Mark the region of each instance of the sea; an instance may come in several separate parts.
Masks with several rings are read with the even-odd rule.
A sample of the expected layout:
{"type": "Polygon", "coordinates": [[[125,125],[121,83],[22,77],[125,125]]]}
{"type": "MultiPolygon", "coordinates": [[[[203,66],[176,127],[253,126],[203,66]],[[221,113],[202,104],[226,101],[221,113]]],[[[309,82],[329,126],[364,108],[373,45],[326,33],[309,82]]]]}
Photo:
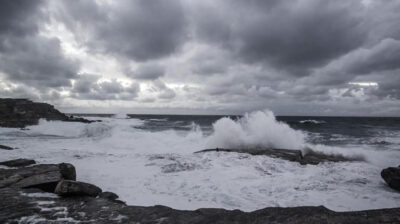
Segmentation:
{"type": "Polygon", "coordinates": [[[1,151],[0,160],[23,158],[31,158],[40,163],[54,163],[69,162],[77,168],[77,180],[96,184],[104,190],[117,193],[126,204],[144,206],[163,205],[178,209],[192,210],[200,208],[211,208],[238,209],[245,211],[252,211],[268,207],[317,206],[322,205],[334,211],[351,211],[383,208],[400,207],[400,194],[387,186],[380,175],[381,170],[387,167],[400,165],[400,117],[341,117],[275,116],[270,110],[260,110],[241,115],[147,115],[125,114],[74,114],[74,115],[98,121],[90,124],[83,123],[40,120],[39,124],[22,129],[16,128],[0,128],[0,144],[15,147],[13,151],[1,151]],[[266,156],[254,156],[242,153],[222,152],[194,153],[200,150],[216,148],[246,148],[250,150],[259,147],[294,149],[303,150],[307,148],[326,154],[359,159],[351,162],[327,162],[316,165],[306,165],[266,156]]]}

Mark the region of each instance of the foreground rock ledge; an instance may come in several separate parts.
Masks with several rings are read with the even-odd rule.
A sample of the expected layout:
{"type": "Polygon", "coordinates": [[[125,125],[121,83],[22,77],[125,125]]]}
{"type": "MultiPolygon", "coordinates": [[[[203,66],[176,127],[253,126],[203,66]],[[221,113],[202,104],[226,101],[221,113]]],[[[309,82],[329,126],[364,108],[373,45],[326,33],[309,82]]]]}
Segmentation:
{"type": "Polygon", "coordinates": [[[322,207],[267,208],[251,212],[243,212],[239,210],[230,210],[211,208],[192,211],[177,210],[163,206],[152,206],[148,207],[138,206],[128,206],[116,200],[118,196],[110,192],[99,197],[81,196],[60,197],[55,194],[46,192],[34,187],[43,180],[47,183],[57,181],[63,181],[67,178],[75,179],[75,168],[70,164],[43,164],[15,169],[0,169],[0,181],[8,180],[8,185],[0,186],[0,223],[75,223],[79,222],[86,223],[123,223],[164,224],[187,224],[214,223],[218,224],[275,223],[289,223],[293,224],[300,223],[315,224],[328,223],[333,224],[342,223],[355,224],[368,223],[372,224],[381,223],[400,223],[400,208],[372,210],[352,212],[335,212],[322,207]],[[21,185],[19,181],[13,182],[15,176],[22,178],[30,179],[30,185],[21,185]],[[31,188],[23,188],[28,186],[31,188]]]}

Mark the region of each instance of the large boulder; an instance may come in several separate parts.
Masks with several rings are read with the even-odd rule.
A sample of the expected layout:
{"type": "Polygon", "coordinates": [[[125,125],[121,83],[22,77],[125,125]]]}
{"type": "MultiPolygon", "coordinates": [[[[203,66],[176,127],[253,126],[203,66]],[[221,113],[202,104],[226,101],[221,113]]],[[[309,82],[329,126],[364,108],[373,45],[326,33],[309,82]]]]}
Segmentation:
{"type": "Polygon", "coordinates": [[[54,192],[55,188],[59,181],[66,179],[75,180],[76,178],[75,168],[70,164],[42,164],[28,167],[24,167],[16,169],[0,169],[0,188],[5,187],[30,188],[38,188],[48,192],[54,192]]]}
{"type": "Polygon", "coordinates": [[[102,189],[92,184],[77,181],[65,180],[61,180],[57,185],[54,192],[59,195],[62,196],[88,196],[95,197],[99,195],[102,191],[102,189]]]}
{"type": "Polygon", "coordinates": [[[16,159],[14,160],[10,160],[2,162],[0,162],[0,165],[11,167],[21,167],[30,165],[35,164],[37,163],[34,160],[30,159],[16,159]]]}
{"type": "Polygon", "coordinates": [[[382,177],[389,186],[394,189],[400,191],[400,167],[390,167],[385,169],[384,168],[381,172],[381,175],[382,177]]]}

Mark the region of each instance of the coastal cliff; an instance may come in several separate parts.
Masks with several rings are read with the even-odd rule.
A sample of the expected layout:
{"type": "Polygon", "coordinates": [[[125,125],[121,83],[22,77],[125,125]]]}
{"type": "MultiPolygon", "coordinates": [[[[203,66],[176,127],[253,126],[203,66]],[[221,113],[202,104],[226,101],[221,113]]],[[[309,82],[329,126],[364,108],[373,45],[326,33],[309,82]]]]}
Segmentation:
{"type": "Polygon", "coordinates": [[[22,128],[30,125],[34,125],[38,124],[39,119],[54,120],[58,120],[72,122],[81,122],[90,123],[91,121],[81,118],[76,118],[68,116],[54,108],[54,106],[46,103],[39,103],[26,99],[22,99],[0,98],[0,127],[11,127],[22,128]]]}

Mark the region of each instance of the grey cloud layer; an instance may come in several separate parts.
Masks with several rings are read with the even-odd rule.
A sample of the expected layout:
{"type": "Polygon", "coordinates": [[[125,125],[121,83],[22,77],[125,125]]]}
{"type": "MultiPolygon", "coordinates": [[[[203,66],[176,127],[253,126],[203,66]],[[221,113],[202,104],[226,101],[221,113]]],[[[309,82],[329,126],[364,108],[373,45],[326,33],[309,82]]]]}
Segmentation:
{"type": "MultiPolygon", "coordinates": [[[[114,58],[121,64],[122,72],[135,83],[148,82],[151,91],[163,101],[186,100],[190,103],[213,103],[213,108],[225,107],[242,109],[244,103],[251,109],[259,107],[294,108],[282,106],[282,101],[299,108],[307,104],[320,105],[331,108],[342,102],[341,108],[350,107],[356,102],[367,100],[369,104],[380,105],[380,101],[390,102],[391,107],[399,104],[400,92],[400,2],[395,0],[372,0],[368,5],[360,0],[339,1],[329,0],[297,0],[293,1],[261,0],[240,1],[236,0],[217,1],[213,0],[196,1],[192,0],[172,1],[154,0],[118,1],[114,2],[81,0],[52,2],[56,7],[48,11],[48,1],[2,1],[0,9],[0,69],[6,76],[7,80],[35,87],[62,88],[68,90],[74,99],[115,100],[135,100],[141,93],[138,83],[127,87],[117,80],[99,82],[100,76],[78,75],[80,64],[62,53],[60,39],[40,35],[40,28],[47,23],[50,17],[66,27],[73,35],[78,44],[90,54],[100,54],[114,58]],[[349,85],[349,82],[376,82],[380,86],[372,88],[349,85]],[[186,85],[184,92],[167,86],[168,81],[186,85]]],[[[143,96],[142,101],[154,102],[154,98],[143,96]]],[[[46,90],[47,97],[54,93],[46,90]]],[[[314,110],[318,106],[309,106],[314,110]]]]}
{"type": "Polygon", "coordinates": [[[45,2],[37,0],[5,0],[1,2],[0,13],[0,71],[6,74],[7,78],[10,80],[38,87],[52,87],[71,86],[70,79],[75,77],[79,66],[76,61],[66,58],[62,53],[59,40],[56,38],[50,38],[39,35],[40,25],[46,20],[42,7],[45,2]]]}

